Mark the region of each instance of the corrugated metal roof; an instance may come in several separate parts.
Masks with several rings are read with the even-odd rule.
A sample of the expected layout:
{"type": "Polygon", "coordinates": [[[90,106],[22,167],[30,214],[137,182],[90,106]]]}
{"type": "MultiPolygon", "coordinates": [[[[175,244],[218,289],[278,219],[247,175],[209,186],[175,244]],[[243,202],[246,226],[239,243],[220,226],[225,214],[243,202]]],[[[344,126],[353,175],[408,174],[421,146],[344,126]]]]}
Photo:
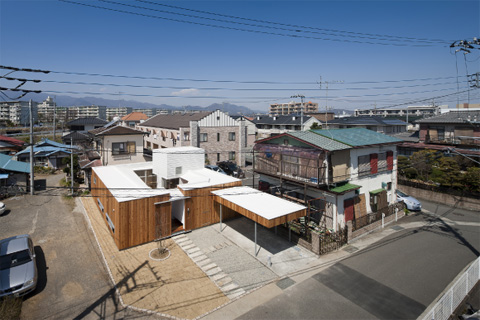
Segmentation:
{"type": "Polygon", "coordinates": [[[473,123],[480,126],[480,111],[450,111],[450,112],[436,116],[424,119],[417,120],[416,123],[449,123],[466,124],[473,123]]]}
{"type": "Polygon", "coordinates": [[[380,133],[363,128],[351,128],[347,129],[334,129],[330,130],[326,129],[322,130],[311,130],[311,131],[323,136],[337,141],[353,147],[366,146],[371,145],[382,144],[395,143],[402,142],[402,140],[380,133]]]}
{"type": "Polygon", "coordinates": [[[12,160],[12,157],[8,156],[9,155],[0,154],[0,167],[5,170],[18,172],[25,173],[30,173],[30,163],[12,160]]]}
{"type": "Polygon", "coordinates": [[[339,193],[343,193],[357,189],[362,188],[360,187],[362,186],[353,184],[347,183],[346,183],[329,190],[330,192],[339,193]]]}
{"type": "Polygon", "coordinates": [[[287,134],[311,144],[312,144],[322,149],[329,151],[333,151],[349,149],[352,147],[345,144],[331,139],[315,133],[310,131],[297,131],[295,132],[290,132],[287,134]]]}

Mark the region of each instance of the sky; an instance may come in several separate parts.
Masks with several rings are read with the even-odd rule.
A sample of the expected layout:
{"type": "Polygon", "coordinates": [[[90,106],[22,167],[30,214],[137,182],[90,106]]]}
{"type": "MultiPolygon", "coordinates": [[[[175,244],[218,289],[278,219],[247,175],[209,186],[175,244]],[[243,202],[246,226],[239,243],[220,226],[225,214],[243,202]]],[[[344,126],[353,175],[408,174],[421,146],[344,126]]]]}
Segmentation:
{"type": "MultiPolygon", "coordinates": [[[[14,71],[8,77],[36,79],[42,82],[26,82],[21,89],[39,90],[52,96],[68,95],[77,97],[92,96],[123,101],[132,100],[177,106],[195,105],[204,107],[214,103],[229,103],[245,106],[255,110],[267,111],[270,104],[302,100],[291,96],[304,95],[306,101],[319,102],[319,109],[361,109],[403,107],[414,105],[448,104],[452,109],[459,102],[480,103],[479,89],[470,88],[467,75],[480,72],[480,45],[466,53],[449,47],[452,43],[480,36],[480,1],[238,1],[80,0],[48,1],[0,0],[0,65],[51,71],[46,73],[14,71]]],[[[0,87],[14,88],[19,82],[1,78],[0,87]]],[[[2,92],[0,99],[8,100],[20,95],[15,92],[2,92]]],[[[2,77],[12,70],[0,69],[2,77]]],[[[35,93],[25,97],[35,99],[35,93]]]]}

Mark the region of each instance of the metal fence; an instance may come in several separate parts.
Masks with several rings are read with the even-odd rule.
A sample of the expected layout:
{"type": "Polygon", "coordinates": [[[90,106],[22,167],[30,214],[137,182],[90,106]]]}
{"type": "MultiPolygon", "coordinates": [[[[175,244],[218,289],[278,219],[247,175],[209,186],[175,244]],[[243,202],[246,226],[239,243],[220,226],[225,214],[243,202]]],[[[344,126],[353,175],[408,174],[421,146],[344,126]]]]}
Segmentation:
{"type": "Polygon", "coordinates": [[[443,295],[433,307],[424,314],[423,320],[448,320],[450,317],[467,295],[480,279],[480,257],[479,256],[443,295]]]}

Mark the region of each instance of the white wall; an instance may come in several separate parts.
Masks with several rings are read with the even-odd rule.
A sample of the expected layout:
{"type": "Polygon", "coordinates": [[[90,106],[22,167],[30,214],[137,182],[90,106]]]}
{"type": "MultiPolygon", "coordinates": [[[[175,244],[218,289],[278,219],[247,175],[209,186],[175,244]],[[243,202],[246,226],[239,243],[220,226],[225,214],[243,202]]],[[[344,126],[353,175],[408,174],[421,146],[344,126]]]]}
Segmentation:
{"type": "Polygon", "coordinates": [[[105,136],[103,139],[104,147],[104,152],[101,153],[104,158],[103,161],[104,165],[111,165],[131,163],[142,162],[146,161],[143,155],[143,133],[138,135],[119,135],[105,136]],[[128,154],[112,155],[112,144],[122,142],[128,142],[134,141],[136,148],[136,154],[128,154]]]}
{"type": "Polygon", "coordinates": [[[178,147],[174,148],[169,148],[152,150],[153,169],[153,173],[157,175],[157,178],[160,183],[162,177],[163,178],[168,179],[177,178],[189,171],[196,170],[204,168],[205,158],[205,152],[203,149],[194,147],[178,147]],[[180,174],[176,174],[176,168],[182,167],[180,174]]]}

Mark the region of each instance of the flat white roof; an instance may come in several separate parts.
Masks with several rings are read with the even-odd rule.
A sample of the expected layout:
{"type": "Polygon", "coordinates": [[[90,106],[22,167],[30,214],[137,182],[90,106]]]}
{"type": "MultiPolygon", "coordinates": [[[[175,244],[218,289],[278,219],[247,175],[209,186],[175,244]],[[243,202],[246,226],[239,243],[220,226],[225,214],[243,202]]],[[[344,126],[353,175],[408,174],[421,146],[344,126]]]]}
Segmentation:
{"type": "Polygon", "coordinates": [[[97,167],[92,168],[105,185],[116,199],[117,201],[122,202],[138,199],[167,194],[170,192],[165,189],[152,189],[144,183],[141,179],[134,171],[152,169],[152,162],[142,162],[140,163],[135,163],[109,166],[97,167]]]}
{"type": "Polygon", "coordinates": [[[214,191],[212,193],[228,201],[260,216],[268,220],[278,218],[307,208],[306,207],[255,189],[247,186],[242,186],[240,187],[235,187],[214,191]]]}
{"type": "Polygon", "coordinates": [[[184,147],[177,147],[165,148],[155,149],[151,151],[154,153],[166,153],[170,154],[179,153],[203,153],[205,152],[204,149],[196,147],[186,146],[184,147]]]}
{"type": "Polygon", "coordinates": [[[202,169],[194,170],[189,171],[180,177],[181,180],[187,181],[187,183],[177,185],[183,190],[189,190],[201,188],[209,187],[217,185],[230,183],[242,181],[238,179],[218,172],[216,172],[209,169],[203,168],[202,169]]]}

